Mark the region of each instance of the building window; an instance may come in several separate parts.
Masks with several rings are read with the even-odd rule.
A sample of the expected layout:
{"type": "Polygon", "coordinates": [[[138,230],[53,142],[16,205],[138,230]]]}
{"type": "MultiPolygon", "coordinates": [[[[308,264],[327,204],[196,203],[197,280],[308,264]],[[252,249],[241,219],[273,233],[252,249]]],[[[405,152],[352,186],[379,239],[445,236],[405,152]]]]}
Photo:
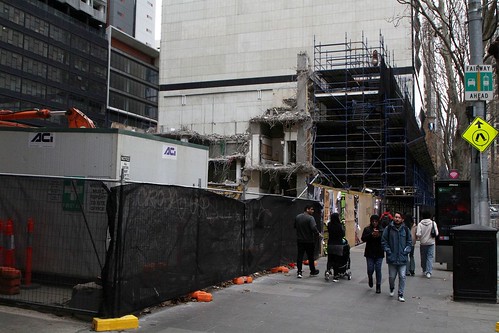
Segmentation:
{"type": "Polygon", "coordinates": [[[24,26],[24,12],[7,4],[3,3],[0,3],[0,16],[5,18],[12,22],[22,26],[23,24],[24,26]]]}
{"type": "Polygon", "coordinates": [[[18,32],[0,24],[0,41],[4,42],[19,48],[22,48],[23,44],[23,37],[22,33],[18,32]]]}
{"type": "Polygon", "coordinates": [[[47,57],[48,51],[48,47],[47,43],[37,39],[30,36],[25,36],[24,47],[25,50],[29,51],[44,57],[47,57]]]}
{"type": "Polygon", "coordinates": [[[23,94],[43,99],[47,95],[45,94],[46,90],[46,86],[47,85],[36,82],[30,80],[24,79],[22,83],[22,91],[21,89],[22,94],[23,94]]]}
{"type": "Polygon", "coordinates": [[[22,56],[19,54],[8,51],[4,49],[0,49],[0,64],[8,67],[13,69],[22,70],[22,56]]]}
{"type": "Polygon", "coordinates": [[[13,76],[3,72],[0,72],[0,86],[1,88],[9,90],[13,92],[20,92],[21,90],[21,78],[13,76]]]}
{"type": "Polygon", "coordinates": [[[38,61],[25,57],[23,65],[23,71],[30,74],[41,77],[45,79],[47,74],[47,65],[38,61]]]}
{"type": "Polygon", "coordinates": [[[49,36],[54,40],[65,44],[69,44],[70,42],[70,36],[69,32],[62,29],[56,26],[52,25],[50,27],[50,32],[49,36]]]}
{"type": "Polygon", "coordinates": [[[29,29],[45,36],[48,36],[49,27],[48,23],[34,16],[27,14],[26,13],[25,26],[25,27],[29,29]]]}
{"type": "Polygon", "coordinates": [[[49,48],[50,51],[48,55],[48,58],[57,62],[67,65],[69,64],[69,59],[68,52],[64,50],[57,47],[51,45],[49,48]]]}

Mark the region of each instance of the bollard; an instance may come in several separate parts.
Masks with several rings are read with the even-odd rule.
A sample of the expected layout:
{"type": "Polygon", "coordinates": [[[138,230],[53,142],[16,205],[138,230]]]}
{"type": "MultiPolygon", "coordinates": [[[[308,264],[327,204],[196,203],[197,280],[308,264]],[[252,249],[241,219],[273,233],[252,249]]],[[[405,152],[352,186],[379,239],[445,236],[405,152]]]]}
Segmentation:
{"type": "Polygon", "coordinates": [[[27,237],[26,258],[26,263],[25,272],[24,283],[27,287],[31,284],[32,270],[32,245],[33,239],[34,223],[32,218],[28,218],[27,227],[27,237]]]}
{"type": "Polygon", "coordinates": [[[4,234],[6,237],[7,246],[4,250],[4,266],[14,268],[15,266],[15,256],[14,258],[15,252],[13,223],[11,219],[8,219],[6,224],[4,228],[4,234]]]}

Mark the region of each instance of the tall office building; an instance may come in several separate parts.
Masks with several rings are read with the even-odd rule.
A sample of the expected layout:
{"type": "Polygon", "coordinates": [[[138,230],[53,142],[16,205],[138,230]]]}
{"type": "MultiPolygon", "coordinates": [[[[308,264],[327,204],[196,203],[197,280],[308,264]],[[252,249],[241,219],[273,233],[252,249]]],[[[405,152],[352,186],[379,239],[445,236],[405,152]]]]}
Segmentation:
{"type": "Polygon", "coordinates": [[[158,90],[158,75],[159,51],[141,42],[113,26],[108,26],[107,33],[110,47],[108,107],[107,118],[107,126],[152,132],[156,132],[157,120],[158,90]]]}
{"type": "MultiPolygon", "coordinates": [[[[99,127],[105,123],[108,55],[108,44],[105,36],[106,2],[102,0],[86,1],[58,1],[22,0],[14,1],[0,0],[0,64],[0,108],[16,111],[39,108],[48,108],[54,110],[65,110],[71,107],[75,107],[86,113],[99,127]]],[[[64,118],[54,118],[49,121],[64,123],[64,118]]],[[[30,121],[25,122],[41,125],[42,121],[30,121]]]]}
{"type": "Polygon", "coordinates": [[[157,1],[155,0],[137,0],[133,1],[109,0],[109,25],[113,26],[117,29],[135,38],[141,42],[151,47],[155,47],[155,26],[156,16],[155,14],[158,9],[156,5],[157,1]]]}

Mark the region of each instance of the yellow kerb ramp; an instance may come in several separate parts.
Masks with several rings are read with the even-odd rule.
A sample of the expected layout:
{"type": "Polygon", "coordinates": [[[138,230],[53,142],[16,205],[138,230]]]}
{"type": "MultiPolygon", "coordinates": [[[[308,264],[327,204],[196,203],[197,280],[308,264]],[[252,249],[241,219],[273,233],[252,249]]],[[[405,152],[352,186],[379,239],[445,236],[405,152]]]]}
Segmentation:
{"type": "Polygon", "coordinates": [[[96,331],[109,331],[118,330],[133,329],[138,328],[139,324],[138,318],[133,315],[127,315],[120,318],[113,318],[107,319],[93,318],[93,329],[96,331]]]}

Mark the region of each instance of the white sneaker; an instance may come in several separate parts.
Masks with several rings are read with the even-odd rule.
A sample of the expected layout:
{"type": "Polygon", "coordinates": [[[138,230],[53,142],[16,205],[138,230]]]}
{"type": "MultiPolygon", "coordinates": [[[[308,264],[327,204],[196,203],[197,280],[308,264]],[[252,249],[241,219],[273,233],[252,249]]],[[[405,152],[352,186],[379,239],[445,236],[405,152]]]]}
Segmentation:
{"type": "Polygon", "coordinates": [[[329,281],[330,277],[330,273],[331,272],[327,271],[325,273],[325,280],[328,281],[329,281]]]}
{"type": "Polygon", "coordinates": [[[394,296],[394,290],[390,290],[389,294],[391,298],[392,297],[394,296]]]}
{"type": "Polygon", "coordinates": [[[398,296],[398,301],[403,302],[405,302],[405,300],[403,296],[401,295],[398,296]]]}
{"type": "Polygon", "coordinates": [[[426,275],[426,276],[429,280],[431,277],[431,273],[427,272],[426,275]]]}
{"type": "Polygon", "coordinates": [[[297,274],[297,278],[301,279],[302,277],[302,272],[298,272],[297,274]]]}

